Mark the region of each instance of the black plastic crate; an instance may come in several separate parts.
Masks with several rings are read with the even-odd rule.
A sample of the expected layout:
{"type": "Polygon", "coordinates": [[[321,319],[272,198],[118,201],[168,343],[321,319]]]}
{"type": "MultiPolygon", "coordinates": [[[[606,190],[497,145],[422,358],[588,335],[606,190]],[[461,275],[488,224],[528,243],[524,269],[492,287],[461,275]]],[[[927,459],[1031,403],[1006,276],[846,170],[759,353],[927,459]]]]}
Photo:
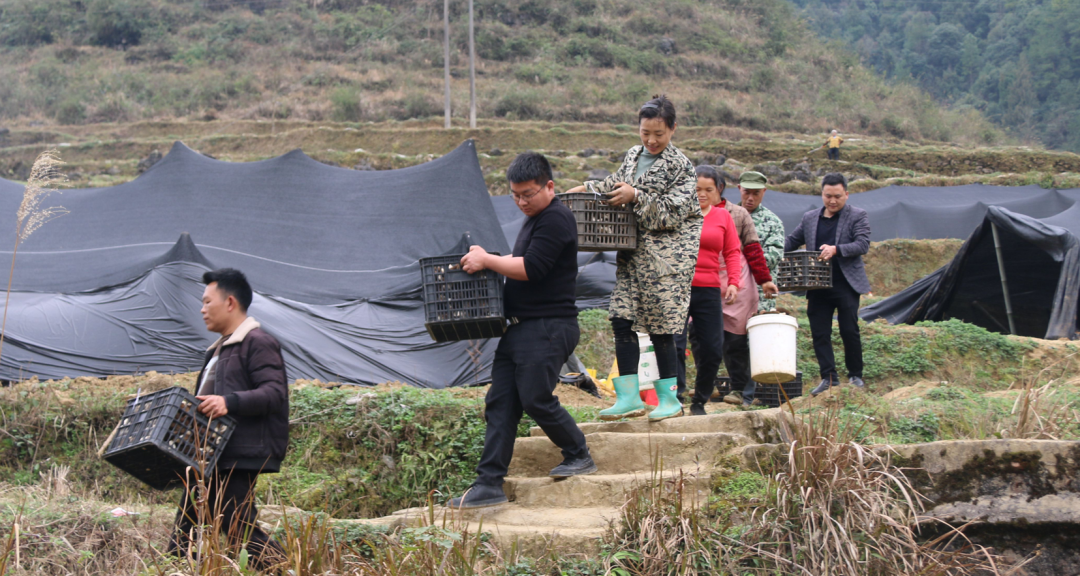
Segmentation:
{"type": "Polygon", "coordinates": [[[603,202],[604,196],[590,192],[561,193],[557,195],[575,216],[578,234],[578,250],[585,252],[598,252],[637,249],[637,228],[635,215],[629,206],[609,206],[603,202]]]}
{"type": "Polygon", "coordinates": [[[770,407],[778,407],[788,400],[803,396],[803,386],[802,373],[797,371],[795,379],[778,385],[757,383],[755,394],[755,399],[770,407]]]}
{"type": "Polygon", "coordinates": [[[819,261],[820,251],[799,250],[799,251],[786,252],[778,267],[776,283],[779,290],[788,292],[832,288],[832,261],[819,261]]]}
{"type": "Polygon", "coordinates": [[[438,342],[493,338],[502,336],[506,325],[503,307],[503,276],[493,271],[483,270],[471,275],[460,268],[460,261],[463,255],[424,258],[419,261],[421,266],[425,315],[425,327],[432,338],[438,342]]]}
{"type": "Polygon", "coordinates": [[[235,420],[228,415],[211,421],[197,410],[199,401],[184,388],[173,387],[144,395],[129,401],[122,418],[104,455],[104,459],[153,488],[164,489],[182,485],[187,467],[199,468],[201,462],[205,461],[205,471],[212,470],[235,428],[235,420]]]}

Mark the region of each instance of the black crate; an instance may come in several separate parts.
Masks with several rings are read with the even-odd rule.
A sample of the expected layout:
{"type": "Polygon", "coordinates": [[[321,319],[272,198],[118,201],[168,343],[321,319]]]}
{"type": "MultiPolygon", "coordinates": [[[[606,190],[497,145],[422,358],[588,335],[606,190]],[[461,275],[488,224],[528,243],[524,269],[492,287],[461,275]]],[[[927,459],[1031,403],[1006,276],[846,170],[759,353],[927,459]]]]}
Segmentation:
{"type": "Polygon", "coordinates": [[[471,275],[460,268],[460,261],[463,255],[424,258],[419,261],[421,267],[425,316],[425,327],[432,338],[438,342],[493,338],[502,336],[506,324],[503,307],[503,276],[493,271],[483,270],[471,275]]]}
{"type": "Polygon", "coordinates": [[[578,250],[585,252],[597,252],[623,250],[635,250],[637,246],[636,238],[637,234],[636,218],[629,206],[614,207],[603,203],[604,196],[590,192],[564,193],[557,195],[561,200],[574,214],[578,233],[578,250]]]}
{"type": "Polygon", "coordinates": [[[797,371],[795,379],[781,384],[781,385],[757,383],[755,394],[755,399],[770,407],[778,407],[788,400],[803,396],[803,386],[802,373],[797,371]]]}
{"type": "Polygon", "coordinates": [[[810,290],[828,288],[832,288],[832,261],[819,261],[820,251],[799,250],[799,251],[786,252],[778,267],[776,282],[778,289],[785,292],[810,290]]]}
{"type": "Polygon", "coordinates": [[[186,467],[198,468],[205,460],[205,471],[212,470],[235,428],[235,420],[228,415],[211,421],[196,410],[200,401],[183,388],[174,387],[143,395],[129,401],[122,418],[104,455],[104,459],[153,488],[166,489],[182,485],[186,467]]]}

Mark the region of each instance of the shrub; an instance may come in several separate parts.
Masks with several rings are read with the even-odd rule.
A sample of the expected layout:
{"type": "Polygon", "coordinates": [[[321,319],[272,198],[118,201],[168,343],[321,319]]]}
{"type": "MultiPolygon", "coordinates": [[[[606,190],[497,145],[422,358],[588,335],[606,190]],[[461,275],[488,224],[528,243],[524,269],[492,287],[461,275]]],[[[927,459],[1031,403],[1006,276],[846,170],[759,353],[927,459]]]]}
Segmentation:
{"type": "Polygon", "coordinates": [[[534,90],[517,90],[502,97],[497,103],[495,109],[496,116],[514,119],[522,119],[537,118],[541,115],[543,99],[539,93],[534,90]]]}
{"type": "Polygon", "coordinates": [[[130,0],[93,0],[88,7],[86,20],[91,42],[97,45],[113,47],[138,45],[144,32],[154,25],[155,17],[147,3],[130,0]]]}
{"type": "Polygon", "coordinates": [[[62,124],[77,124],[83,122],[86,117],[86,108],[81,99],[74,96],[70,96],[59,103],[56,107],[54,116],[57,121],[62,124]]]}
{"type": "Polygon", "coordinates": [[[362,115],[360,95],[354,89],[344,87],[333,90],[330,97],[333,110],[333,118],[338,121],[359,121],[362,115]]]}
{"type": "Polygon", "coordinates": [[[403,120],[415,118],[425,118],[438,115],[443,112],[443,108],[426,94],[422,92],[408,92],[401,103],[402,109],[402,113],[398,115],[398,119],[403,120]]]}

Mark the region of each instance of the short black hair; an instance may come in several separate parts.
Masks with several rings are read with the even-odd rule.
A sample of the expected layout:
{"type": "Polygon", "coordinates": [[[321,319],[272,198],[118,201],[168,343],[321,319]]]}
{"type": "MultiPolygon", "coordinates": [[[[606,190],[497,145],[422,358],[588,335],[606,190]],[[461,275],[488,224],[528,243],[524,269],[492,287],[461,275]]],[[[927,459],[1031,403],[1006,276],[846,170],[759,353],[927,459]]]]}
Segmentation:
{"type": "Polygon", "coordinates": [[[669,129],[673,129],[676,124],[676,113],[675,106],[664,94],[655,96],[641,107],[638,114],[638,125],[644,119],[651,119],[659,117],[663,120],[669,129]]]}
{"type": "Polygon", "coordinates": [[[534,181],[541,185],[545,185],[553,179],[551,165],[543,154],[533,151],[528,151],[520,154],[512,161],[507,170],[507,180],[512,183],[520,183],[534,181]]]}
{"type": "Polygon", "coordinates": [[[726,184],[725,180],[713,166],[709,165],[700,165],[695,168],[696,177],[701,177],[713,179],[717,188],[721,193],[725,190],[726,184]]]}
{"type": "Polygon", "coordinates": [[[208,285],[216,282],[218,288],[228,296],[232,296],[236,299],[242,310],[246,312],[251,304],[253,297],[253,291],[244,274],[238,270],[230,268],[223,268],[204,273],[202,279],[204,284],[208,285]]]}
{"type": "Polygon", "coordinates": [[[822,190],[826,185],[841,185],[846,193],[847,189],[847,178],[841,173],[828,173],[822,177],[821,186],[822,190]]]}

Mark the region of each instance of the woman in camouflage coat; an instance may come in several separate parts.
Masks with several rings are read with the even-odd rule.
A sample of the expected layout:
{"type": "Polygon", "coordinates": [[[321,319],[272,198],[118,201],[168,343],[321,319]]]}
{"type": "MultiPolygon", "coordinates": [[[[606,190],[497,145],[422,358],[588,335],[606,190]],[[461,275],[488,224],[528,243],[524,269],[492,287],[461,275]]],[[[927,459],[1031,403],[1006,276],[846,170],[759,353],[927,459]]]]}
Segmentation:
{"type": "MultiPolygon", "coordinates": [[[[635,331],[648,332],[655,351],[660,378],[655,386],[661,404],[649,415],[653,421],[681,414],[681,405],[676,396],[677,362],[673,337],[685,327],[703,219],[696,195],[696,176],[691,161],[670,142],[676,126],[674,105],[663,95],[646,102],[639,112],[639,132],[643,144],[629,149],[619,170],[604,180],[586,186],[596,192],[607,195],[609,205],[631,205],[637,221],[637,250],[618,252],[615,290],[612,294],[609,314],[615,335],[616,355],[624,392],[617,391],[619,400],[614,407],[601,412],[602,419],[613,419],[645,413],[636,389],[639,348],[635,331]]],[[[587,187],[579,187],[570,191],[584,191],[587,187]]]]}

